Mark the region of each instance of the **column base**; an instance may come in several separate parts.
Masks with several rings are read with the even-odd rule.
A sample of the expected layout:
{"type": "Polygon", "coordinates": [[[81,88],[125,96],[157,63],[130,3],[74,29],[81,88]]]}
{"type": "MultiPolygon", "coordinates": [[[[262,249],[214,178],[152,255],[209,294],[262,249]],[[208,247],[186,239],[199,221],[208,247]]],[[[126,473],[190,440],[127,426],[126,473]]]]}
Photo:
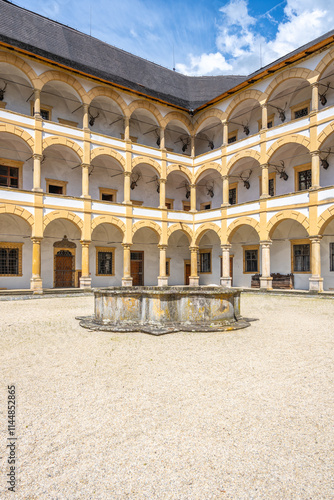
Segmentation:
{"type": "Polygon", "coordinates": [[[34,293],[38,293],[42,294],[43,292],[42,279],[40,278],[31,278],[30,281],[30,289],[34,291],[34,293]]]}
{"type": "Polygon", "coordinates": [[[160,287],[164,287],[168,286],[168,277],[160,277],[159,275],[158,280],[158,286],[160,287]]]}
{"type": "Polygon", "coordinates": [[[262,194],[260,197],[260,199],[266,199],[270,198],[270,195],[268,194],[262,194]]]}
{"type": "Polygon", "coordinates": [[[317,277],[310,277],[309,280],[309,290],[312,291],[322,292],[323,290],[323,278],[317,277]]]}
{"type": "Polygon", "coordinates": [[[229,288],[231,287],[232,279],[231,277],[221,277],[220,280],[220,285],[225,287],[229,288]]]}
{"type": "Polygon", "coordinates": [[[199,276],[193,277],[190,276],[189,279],[189,286],[199,286],[199,276]]]}
{"type": "Polygon", "coordinates": [[[81,195],[80,198],[85,199],[91,199],[91,196],[89,195],[81,195]]]}
{"type": "Polygon", "coordinates": [[[43,193],[43,189],[41,188],[33,188],[32,191],[34,192],[38,192],[43,193]]]}
{"type": "Polygon", "coordinates": [[[272,284],[273,278],[271,277],[260,277],[260,289],[263,289],[272,290],[272,284]]]}
{"type": "Polygon", "coordinates": [[[133,280],[133,278],[129,277],[126,277],[122,278],[122,286],[127,286],[125,287],[132,286],[133,280]]]}
{"type": "Polygon", "coordinates": [[[80,277],[79,281],[80,283],[80,288],[91,288],[91,278],[89,277],[80,277]]]}

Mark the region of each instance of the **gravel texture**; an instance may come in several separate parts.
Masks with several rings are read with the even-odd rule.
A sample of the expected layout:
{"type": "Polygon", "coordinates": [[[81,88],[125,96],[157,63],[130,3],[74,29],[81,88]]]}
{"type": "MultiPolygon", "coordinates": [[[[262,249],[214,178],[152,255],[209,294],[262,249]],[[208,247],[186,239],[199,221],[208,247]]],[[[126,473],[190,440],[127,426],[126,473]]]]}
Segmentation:
{"type": "Polygon", "coordinates": [[[1,376],[0,397],[0,454],[1,460],[0,499],[162,499],[189,500],[232,499],[333,499],[333,346],[334,314],[333,299],[241,294],[241,315],[258,318],[249,328],[225,333],[179,333],[157,337],[136,333],[114,333],[92,332],[80,327],[75,317],[93,314],[93,297],[50,298],[1,302],[0,370],[1,376]],[[7,384],[16,384],[17,402],[17,438],[18,478],[15,494],[6,490],[7,456],[7,384]]]}

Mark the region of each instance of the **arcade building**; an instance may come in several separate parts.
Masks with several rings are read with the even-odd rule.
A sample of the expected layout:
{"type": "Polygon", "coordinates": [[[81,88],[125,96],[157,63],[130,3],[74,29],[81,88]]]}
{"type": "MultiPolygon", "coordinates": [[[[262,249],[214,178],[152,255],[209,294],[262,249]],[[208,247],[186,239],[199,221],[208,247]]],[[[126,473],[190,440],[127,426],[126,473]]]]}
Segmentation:
{"type": "Polygon", "coordinates": [[[51,288],[151,285],[218,285],[270,289],[277,286],[313,291],[334,290],[334,30],[247,76],[189,77],[139,58],[80,32],[7,2],[0,0],[0,289],[31,289],[38,293],[51,288]]]}

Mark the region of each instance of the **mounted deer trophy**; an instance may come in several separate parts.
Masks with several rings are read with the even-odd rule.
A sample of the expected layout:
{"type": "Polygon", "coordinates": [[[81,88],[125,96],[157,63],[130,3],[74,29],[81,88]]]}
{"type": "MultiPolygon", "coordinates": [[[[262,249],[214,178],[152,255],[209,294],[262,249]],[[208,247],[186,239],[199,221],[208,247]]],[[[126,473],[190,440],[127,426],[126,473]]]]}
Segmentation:
{"type": "Polygon", "coordinates": [[[230,121],[228,122],[239,126],[242,127],[245,134],[247,137],[250,133],[249,125],[248,122],[245,126],[244,124],[232,121],[230,121]]]}
{"type": "Polygon", "coordinates": [[[205,186],[207,190],[207,195],[209,195],[212,199],[214,196],[214,181],[207,181],[205,186]]]}
{"type": "Polygon", "coordinates": [[[90,126],[94,126],[95,121],[98,117],[100,114],[99,110],[95,116],[91,114],[90,107],[88,111],[89,115],[89,124],[90,126]]]}
{"type": "Polygon", "coordinates": [[[5,91],[7,86],[7,82],[5,82],[5,84],[3,88],[1,89],[0,90],[0,101],[3,101],[5,93],[5,91]]]}
{"type": "Polygon", "coordinates": [[[190,195],[190,186],[188,182],[186,181],[184,181],[181,185],[176,188],[177,189],[179,189],[184,188],[186,191],[186,199],[189,199],[190,195]]]}
{"type": "Polygon", "coordinates": [[[320,156],[320,162],[322,167],[326,170],[328,169],[329,165],[328,158],[331,153],[331,148],[329,148],[327,152],[327,156],[325,158],[321,158],[320,156]]]}
{"type": "Polygon", "coordinates": [[[131,174],[131,182],[130,186],[131,190],[134,190],[137,185],[138,181],[142,178],[142,175],[140,171],[136,172],[131,174]]]}
{"type": "Polygon", "coordinates": [[[269,105],[273,107],[276,109],[277,109],[279,117],[282,123],[286,120],[286,116],[285,112],[287,105],[287,103],[285,103],[285,105],[283,109],[272,104],[269,105]]]}
{"type": "Polygon", "coordinates": [[[252,170],[250,170],[248,175],[247,177],[243,177],[241,173],[239,176],[239,178],[243,181],[244,185],[245,188],[248,189],[250,188],[250,184],[249,180],[252,173],[252,170]]]}
{"type": "Polygon", "coordinates": [[[319,99],[322,106],[325,106],[327,102],[326,94],[327,94],[330,84],[330,82],[328,82],[325,91],[322,93],[319,92],[319,99]]]}
{"type": "Polygon", "coordinates": [[[281,178],[285,181],[287,181],[289,177],[285,170],[285,164],[283,160],[280,160],[281,165],[267,164],[269,165],[273,167],[280,175],[280,179],[281,178]]]}

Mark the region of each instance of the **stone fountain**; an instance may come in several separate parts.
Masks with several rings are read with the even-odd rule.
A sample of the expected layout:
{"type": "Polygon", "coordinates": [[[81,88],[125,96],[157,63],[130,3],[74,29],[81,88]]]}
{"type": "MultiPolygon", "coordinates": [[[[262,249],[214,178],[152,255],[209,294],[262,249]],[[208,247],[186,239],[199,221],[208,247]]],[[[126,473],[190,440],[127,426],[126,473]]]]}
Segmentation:
{"type": "Polygon", "coordinates": [[[144,286],[138,287],[110,287],[94,290],[95,310],[94,317],[78,317],[81,326],[93,330],[120,332],[142,332],[155,335],[159,335],[181,331],[228,331],[247,327],[250,323],[240,317],[240,291],[218,286],[200,286],[196,287],[184,286],[156,287],[144,286]]]}

